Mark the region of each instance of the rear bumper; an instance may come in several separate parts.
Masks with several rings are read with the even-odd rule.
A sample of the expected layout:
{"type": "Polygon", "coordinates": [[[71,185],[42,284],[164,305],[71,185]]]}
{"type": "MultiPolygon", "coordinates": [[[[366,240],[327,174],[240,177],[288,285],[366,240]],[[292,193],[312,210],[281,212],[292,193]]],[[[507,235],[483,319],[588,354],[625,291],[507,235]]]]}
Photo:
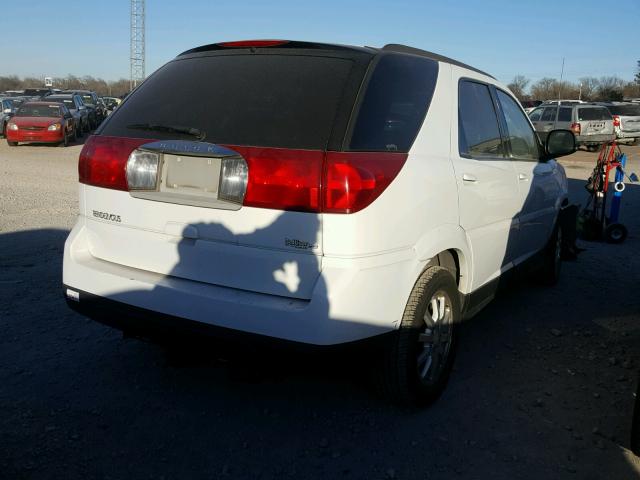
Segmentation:
{"type": "Polygon", "coordinates": [[[617,138],[629,138],[631,139],[640,137],[640,131],[633,131],[617,130],[616,133],[617,138]]]}
{"type": "Polygon", "coordinates": [[[595,135],[580,135],[576,136],[576,142],[578,145],[589,144],[594,144],[603,143],[615,140],[615,134],[599,134],[595,135]]]}
{"type": "Polygon", "coordinates": [[[222,331],[233,330],[297,343],[315,345],[333,345],[354,342],[378,336],[395,330],[399,324],[413,281],[416,264],[411,250],[360,259],[335,259],[324,257],[322,272],[309,301],[214,285],[136,269],[93,258],[81,218],[65,243],[63,274],[63,284],[79,302],[71,301],[73,308],[88,316],[125,330],[134,330],[144,336],[145,329],[154,330],[156,323],[148,320],[151,315],[137,315],[141,310],[160,317],[172,319],[172,330],[191,330],[194,325],[201,327],[219,327],[222,331]],[[105,305],[114,307],[118,314],[103,316],[105,305]]]}
{"type": "Polygon", "coordinates": [[[56,143],[64,140],[64,130],[51,131],[45,130],[32,131],[18,130],[19,131],[7,130],[7,140],[13,142],[36,143],[56,143]]]}

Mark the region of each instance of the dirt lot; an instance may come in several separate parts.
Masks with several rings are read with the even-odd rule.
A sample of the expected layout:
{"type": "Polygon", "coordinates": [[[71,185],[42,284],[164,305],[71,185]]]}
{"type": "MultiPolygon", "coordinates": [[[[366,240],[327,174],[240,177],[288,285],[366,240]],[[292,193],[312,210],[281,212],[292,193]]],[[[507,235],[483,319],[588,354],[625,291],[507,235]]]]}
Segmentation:
{"type": "MultiPolygon", "coordinates": [[[[26,146],[11,148],[1,141],[0,152],[0,479],[187,478],[522,479],[639,479],[640,468],[627,448],[634,390],[640,359],[638,347],[640,336],[640,186],[628,186],[621,215],[631,234],[622,246],[586,242],[578,261],[564,264],[562,281],[553,289],[543,288],[522,279],[463,327],[460,350],[450,384],[441,399],[427,411],[393,409],[379,400],[357,373],[328,361],[278,363],[278,368],[261,368],[259,375],[242,375],[243,368],[208,358],[184,356],[175,359],[158,346],[124,338],[116,332],[68,311],[60,289],[63,241],[74,222],[77,207],[76,162],[81,146],[65,148],[26,146]]],[[[583,186],[596,155],[580,151],[562,162],[570,175],[573,200],[581,203],[586,197],[583,186]]],[[[633,171],[640,173],[640,147],[628,147],[633,171]]]]}

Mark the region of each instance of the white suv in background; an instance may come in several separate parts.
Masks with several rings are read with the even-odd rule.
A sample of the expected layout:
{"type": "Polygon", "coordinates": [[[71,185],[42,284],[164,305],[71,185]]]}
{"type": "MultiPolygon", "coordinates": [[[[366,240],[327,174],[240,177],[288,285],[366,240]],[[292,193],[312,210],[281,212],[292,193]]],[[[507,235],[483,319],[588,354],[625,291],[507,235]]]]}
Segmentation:
{"type": "Polygon", "coordinates": [[[506,88],[486,73],[439,55],[395,44],[378,49],[287,41],[250,41],[212,44],[187,51],[155,72],[114,111],[85,145],[79,158],[80,216],[65,245],[63,283],[68,304],[77,311],[135,335],[173,337],[178,335],[264,337],[317,346],[347,344],[375,338],[382,391],[395,402],[425,404],[435,399],[445,386],[454,358],[457,324],[489,303],[503,274],[529,259],[538,258],[541,275],[552,284],[559,274],[561,235],[557,217],[567,201],[567,182],[563,168],[552,158],[576,150],[572,132],[550,132],[543,146],[518,102],[506,88]]]}

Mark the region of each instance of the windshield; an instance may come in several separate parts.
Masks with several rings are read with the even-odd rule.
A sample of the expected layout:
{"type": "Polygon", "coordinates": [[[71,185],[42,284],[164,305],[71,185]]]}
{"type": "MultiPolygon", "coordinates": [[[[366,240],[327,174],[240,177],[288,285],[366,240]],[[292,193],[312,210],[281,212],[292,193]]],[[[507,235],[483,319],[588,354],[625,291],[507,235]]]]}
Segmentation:
{"type": "Polygon", "coordinates": [[[85,105],[93,105],[94,103],[92,96],[88,95],[83,95],[82,98],[84,102],[85,105]]]}
{"type": "Polygon", "coordinates": [[[613,105],[607,107],[611,113],[615,115],[626,116],[640,116],[640,105],[613,105]]]}
{"type": "Polygon", "coordinates": [[[58,117],[62,116],[60,106],[56,105],[31,105],[27,104],[20,107],[17,113],[17,116],[30,117],[58,117]]]}
{"type": "Polygon", "coordinates": [[[606,108],[602,107],[598,108],[598,107],[594,108],[578,108],[578,121],[591,120],[611,120],[612,118],[611,113],[606,108]]]}

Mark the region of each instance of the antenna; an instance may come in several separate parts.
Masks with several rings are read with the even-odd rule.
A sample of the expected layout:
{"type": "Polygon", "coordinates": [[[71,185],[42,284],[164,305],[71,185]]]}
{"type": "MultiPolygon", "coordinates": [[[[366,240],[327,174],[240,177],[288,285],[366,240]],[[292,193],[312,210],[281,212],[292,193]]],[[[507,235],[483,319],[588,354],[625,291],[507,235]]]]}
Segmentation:
{"type": "MultiPolygon", "coordinates": [[[[560,79],[558,87],[558,100],[560,101],[561,99],[562,83],[563,79],[564,67],[565,62],[565,58],[563,56],[562,60],[562,63],[560,79]]],[[[561,103],[559,102],[558,102],[559,105],[561,103]]]]}
{"type": "Polygon", "coordinates": [[[133,90],[140,83],[144,80],[145,76],[145,0],[131,0],[131,28],[130,51],[130,90],[133,90]]]}

